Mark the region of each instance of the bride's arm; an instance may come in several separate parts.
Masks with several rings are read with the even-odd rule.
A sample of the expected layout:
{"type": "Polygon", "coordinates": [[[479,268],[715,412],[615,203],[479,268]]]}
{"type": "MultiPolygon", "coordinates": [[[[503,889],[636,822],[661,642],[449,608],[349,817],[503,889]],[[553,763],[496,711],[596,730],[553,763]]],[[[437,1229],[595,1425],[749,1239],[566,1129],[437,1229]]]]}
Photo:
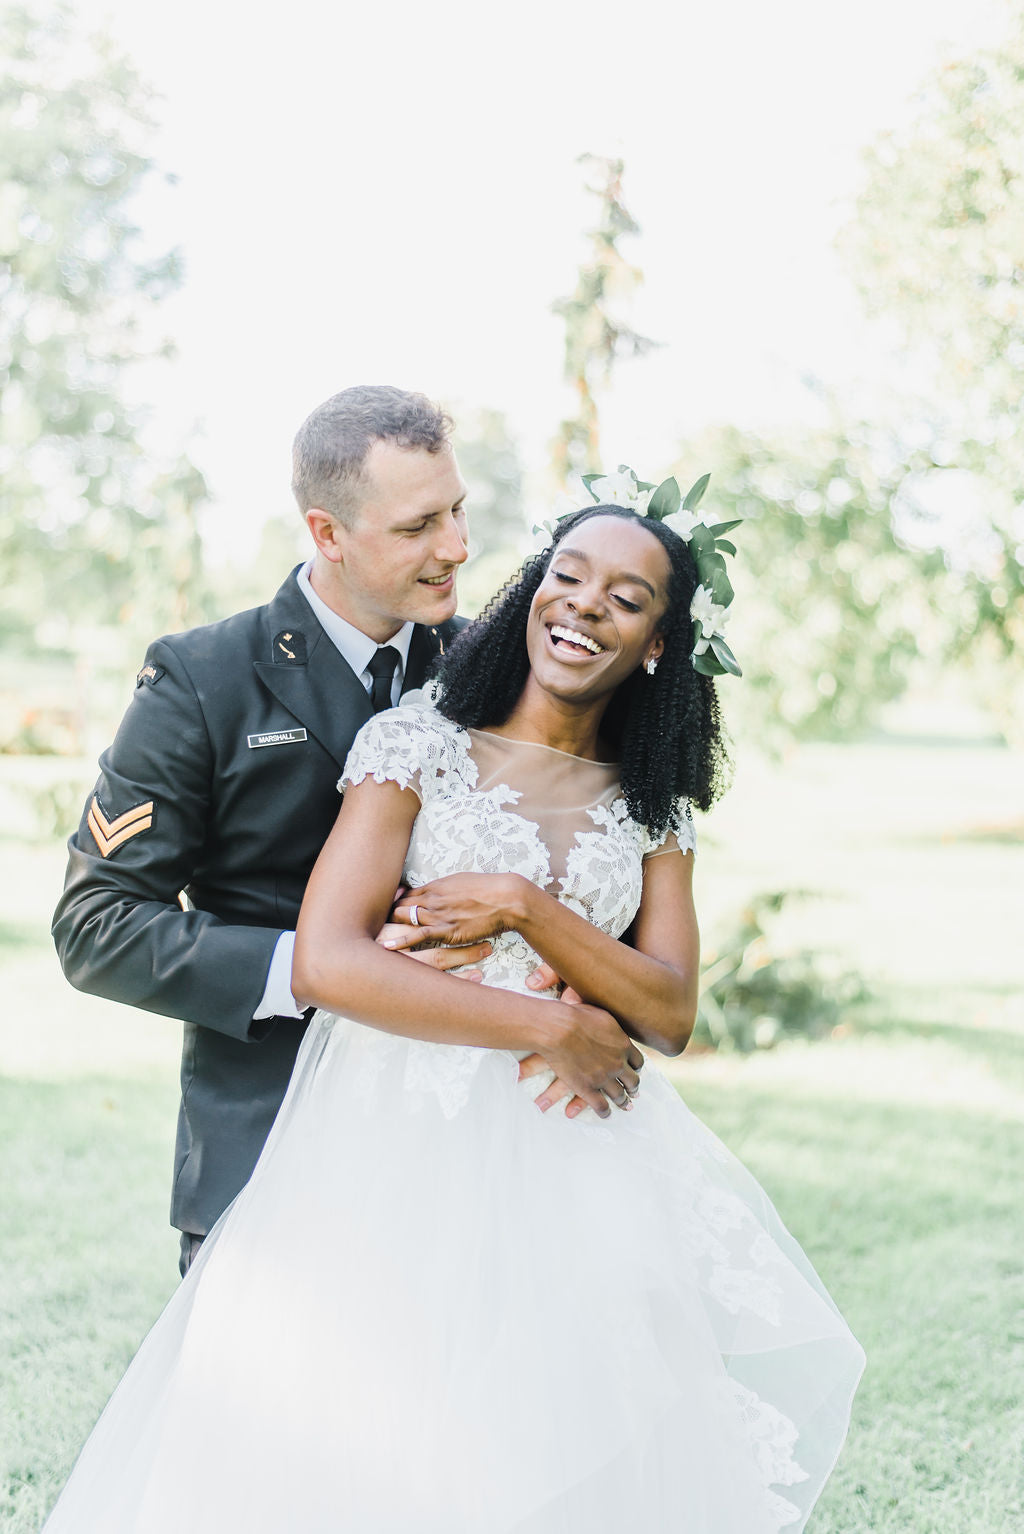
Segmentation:
{"type": "Polygon", "coordinates": [[[558,1073],[603,1117],[609,1111],[605,1094],[616,1102],[623,1097],[622,1082],[632,1089],[638,1079],[632,1061],[640,1062],[635,1047],[611,1015],[595,1006],[576,1007],[481,986],[466,986],[451,976],[406,961],[402,953],[388,952],[375,941],[400,880],[412,824],[420,805],[414,793],[390,781],[379,784],[369,778],[348,790],[335,826],[311,875],[299,917],[292,975],[292,993],[306,1002],[399,1035],[439,1042],[543,1053],[558,1073]]]}
{"type": "Polygon", "coordinates": [[[407,920],[410,903],[419,905],[418,939],[435,938],[448,942],[466,942],[504,930],[516,930],[583,1000],[611,1011],[631,1036],[668,1055],[678,1054],[686,1045],[695,1023],[698,991],[699,937],[692,893],[693,853],[675,851],[649,858],[644,865],[642,898],[628,945],[608,936],[562,903],[518,875],[474,874],[454,875],[407,894],[394,915],[407,920]]]}

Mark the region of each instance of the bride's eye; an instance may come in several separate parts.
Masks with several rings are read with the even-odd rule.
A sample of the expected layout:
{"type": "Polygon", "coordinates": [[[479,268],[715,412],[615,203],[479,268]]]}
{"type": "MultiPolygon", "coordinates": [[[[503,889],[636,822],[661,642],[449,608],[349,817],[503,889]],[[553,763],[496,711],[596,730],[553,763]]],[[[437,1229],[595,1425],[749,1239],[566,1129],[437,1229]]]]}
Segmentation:
{"type": "Polygon", "coordinates": [[[566,583],[579,584],[578,578],[572,576],[562,571],[553,571],[555,579],[566,583]]]}
{"type": "Polygon", "coordinates": [[[616,600],[623,609],[631,613],[636,613],[641,610],[640,605],[630,601],[618,594],[614,594],[616,600]]]}

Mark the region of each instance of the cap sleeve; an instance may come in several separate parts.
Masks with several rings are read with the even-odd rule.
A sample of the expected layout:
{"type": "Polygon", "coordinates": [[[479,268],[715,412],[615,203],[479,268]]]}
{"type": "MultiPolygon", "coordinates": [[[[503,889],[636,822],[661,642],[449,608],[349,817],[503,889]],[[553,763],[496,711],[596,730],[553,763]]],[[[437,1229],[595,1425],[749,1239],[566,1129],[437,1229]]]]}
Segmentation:
{"type": "Polygon", "coordinates": [[[440,784],[461,768],[465,752],[459,750],[457,736],[463,732],[428,704],[403,705],[383,711],[366,722],[359,731],[348,754],[337,788],[341,792],[371,776],[378,784],[389,780],[412,790],[423,805],[437,792],[440,784]]]}
{"type": "Polygon", "coordinates": [[[673,851],[692,852],[696,856],[697,842],[689,798],[681,797],[676,801],[668,829],[660,838],[653,837],[644,829],[643,834],[643,861],[673,851]]]}

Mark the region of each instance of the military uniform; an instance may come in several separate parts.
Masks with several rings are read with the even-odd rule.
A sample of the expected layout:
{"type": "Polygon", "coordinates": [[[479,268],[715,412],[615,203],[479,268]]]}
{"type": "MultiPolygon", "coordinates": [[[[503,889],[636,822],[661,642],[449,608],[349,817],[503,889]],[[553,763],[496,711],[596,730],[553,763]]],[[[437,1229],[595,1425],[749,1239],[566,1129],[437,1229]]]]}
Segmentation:
{"type": "MultiPolygon", "coordinates": [[[[282,1017],[254,1022],[279,934],[294,928],[308,877],[340,807],[336,783],[355,734],[373,711],[366,690],[328,637],[303,596],[292,573],[270,604],[151,644],[116,739],[100,760],[100,777],[70,844],[65,887],[52,928],[65,975],[77,988],[185,1021],[171,1220],[180,1230],[204,1234],[248,1179],[284,1095],[306,1021],[282,1017]]],[[[420,686],[429,662],[461,624],[454,620],[435,629],[413,629],[404,687],[420,686]]]]}

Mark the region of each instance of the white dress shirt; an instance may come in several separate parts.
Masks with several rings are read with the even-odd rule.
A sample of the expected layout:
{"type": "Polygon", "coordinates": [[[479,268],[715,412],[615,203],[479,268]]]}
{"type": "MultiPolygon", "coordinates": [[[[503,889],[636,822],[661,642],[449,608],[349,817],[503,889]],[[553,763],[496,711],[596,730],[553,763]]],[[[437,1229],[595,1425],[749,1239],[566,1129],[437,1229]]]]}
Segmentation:
{"type": "MultiPolygon", "coordinates": [[[[368,693],[372,692],[372,677],[368,669],[370,661],[381,646],[331,609],[315,592],[309,578],[312,565],[311,559],[298,571],[296,583],[327,635],[368,693]]],[[[280,936],[273,952],[263,996],[253,1016],[254,1021],[276,1016],[302,1017],[303,1011],[293,997],[290,984],[295,936],[294,931],[285,931],[280,936]]],[[[401,696],[414,624],[408,621],[386,644],[398,651],[399,659],[392,682],[391,701],[395,705],[401,696]]]]}

